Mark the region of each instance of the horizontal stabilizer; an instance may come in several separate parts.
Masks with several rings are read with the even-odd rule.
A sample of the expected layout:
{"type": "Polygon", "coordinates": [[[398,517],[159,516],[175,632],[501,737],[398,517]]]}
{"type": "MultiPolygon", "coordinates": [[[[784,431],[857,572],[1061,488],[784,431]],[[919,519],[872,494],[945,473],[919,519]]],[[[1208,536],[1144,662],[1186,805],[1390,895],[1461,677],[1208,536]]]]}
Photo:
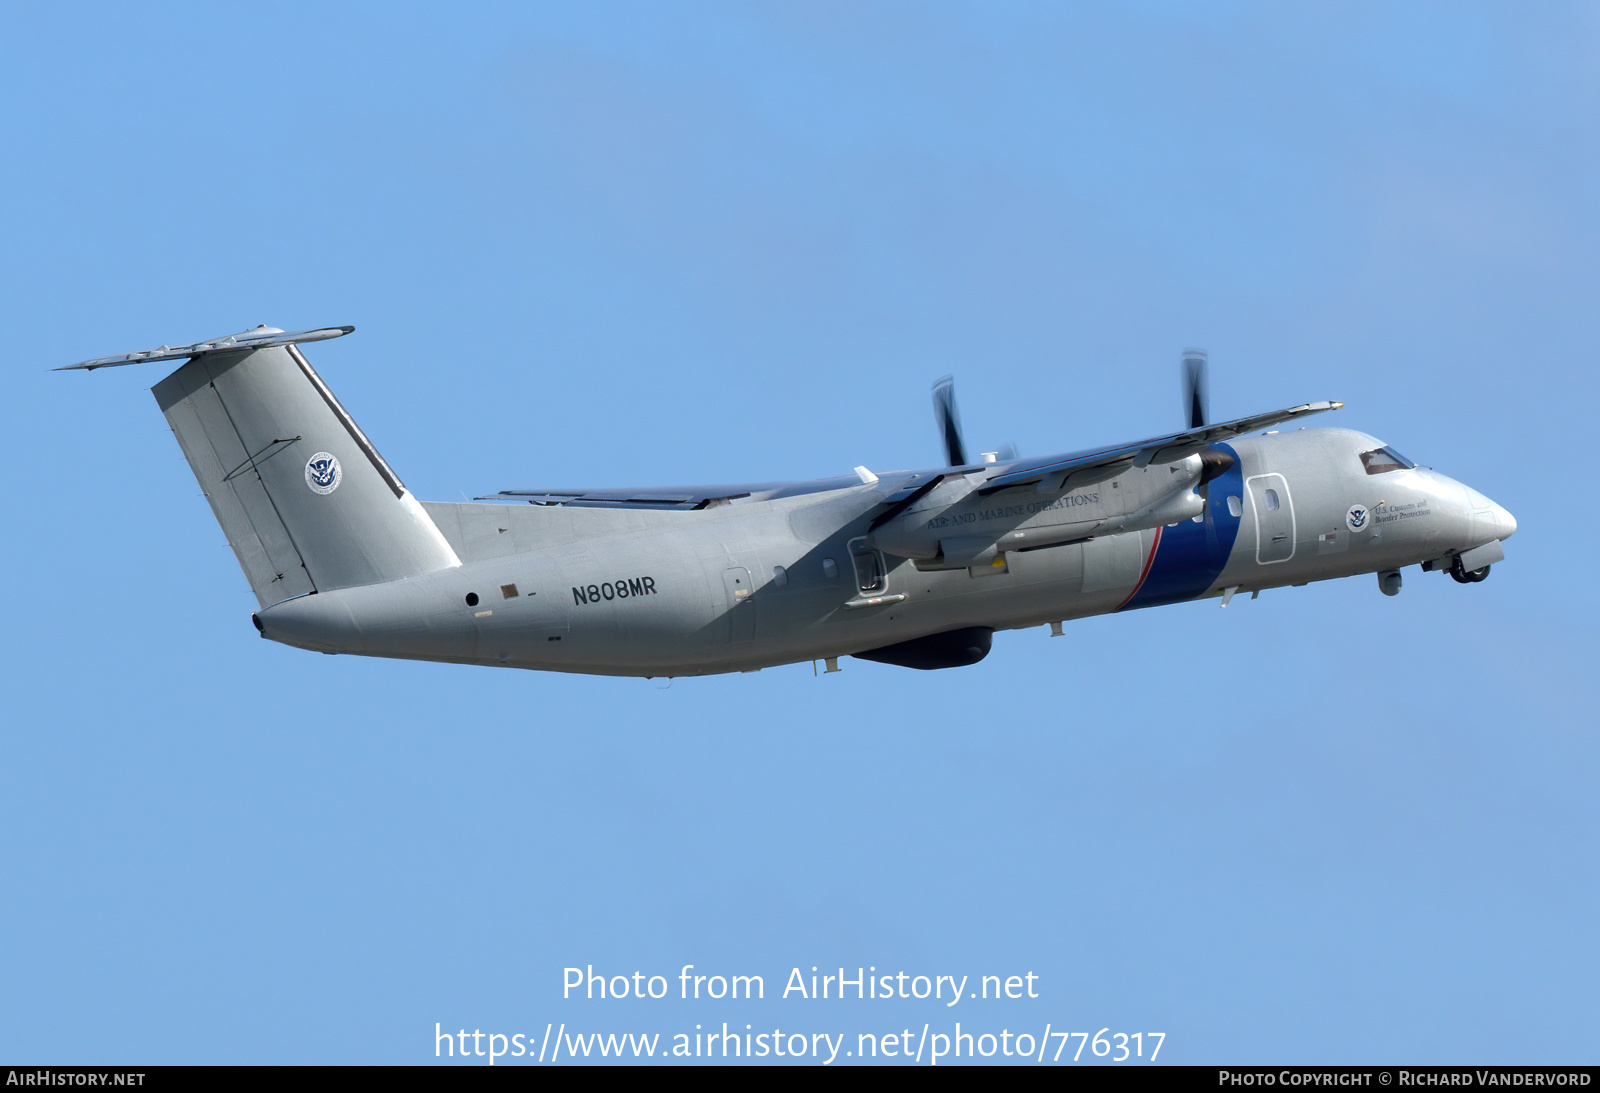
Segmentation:
{"type": "Polygon", "coordinates": [[[332,339],[354,331],[354,326],[340,326],[288,332],[264,325],[251,330],[215,339],[174,347],[163,345],[153,349],[88,360],[53,370],[90,370],[148,362],[193,358],[209,353],[233,350],[255,349],[332,339]]]}
{"type": "Polygon", "coordinates": [[[1171,463],[1201,451],[1212,444],[1303,417],[1342,408],[1344,403],[1336,401],[1321,401],[1201,427],[1137,442],[1029,460],[997,466],[980,488],[983,493],[1030,483],[1045,483],[1041,488],[1058,489],[1114,477],[1126,468],[1171,463]]]}

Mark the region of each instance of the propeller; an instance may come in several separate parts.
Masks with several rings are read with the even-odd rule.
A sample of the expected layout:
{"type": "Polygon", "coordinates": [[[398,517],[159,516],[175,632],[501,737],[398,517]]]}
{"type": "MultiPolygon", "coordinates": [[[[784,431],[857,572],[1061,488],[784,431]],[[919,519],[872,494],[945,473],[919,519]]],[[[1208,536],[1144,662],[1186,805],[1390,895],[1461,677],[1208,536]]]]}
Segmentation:
{"type": "MultiPolygon", "coordinates": [[[[1209,411],[1208,372],[1208,355],[1203,349],[1189,348],[1183,351],[1181,366],[1182,394],[1187,429],[1203,428],[1208,423],[1209,411]]],[[[1209,483],[1234,466],[1235,460],[1225,452],[1209,448],[1200,453],[1202,468],[1198,489],[1201,496],[1209,502],[1209,483]]]]}
{"type": "Polygon", "coordinates": [[[941,432],[947,466],[963,466],[968,462],[963,441],[959,415],[954,394],[953,376],[947,375],[936,380],[932,389],[932,395],[936,420],[941,432]]]}
{"type": "Polygon", "coordinates": [[[1204,349],[1191,348],[1184,349],[1181,362],[1183,405],[1187,428],[1194,429],[1208,425],[1209,398],[1208,393],[1208,358],[1204,349]]]}

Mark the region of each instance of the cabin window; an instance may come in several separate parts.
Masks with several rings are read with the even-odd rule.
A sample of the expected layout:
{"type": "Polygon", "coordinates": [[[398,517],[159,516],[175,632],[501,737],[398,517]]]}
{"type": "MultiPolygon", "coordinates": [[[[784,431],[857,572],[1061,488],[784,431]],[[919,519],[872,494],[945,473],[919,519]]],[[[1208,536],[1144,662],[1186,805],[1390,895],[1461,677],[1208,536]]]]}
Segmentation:
{"type": "Polygon", "coordinates": [[[834,559],[825,557],[822,561],[822,567],[824,575],[827,579],[836,579],[838,575],[838,568],[834,559]]]}
{"type": "Polygon", "coordinates": [[[1361,453],[1360,458],[1367,474],[1372,475],[1404,469],[1413,469],[1416,465],[1392,448],[1388,446],[1361,453]]]}
{"type": "Polygon", "coordinates": [[[780,589],[786,587],[787,581],[787,573],[785,567],[781,566],[774,566],[772,573],[772,582],[775,587],[780,589]]]}
{"type": "Polygon", "coordinates": [[[1242,499],[1240,495],[1229,495],[1227,498],[1227,506],[1230,516],[1237,518],[1241,517],[1242,513],[1242,499]]]}
{"type": "Polygon", "coordinates": [[[1263,491],[1263,498],[1265,508],[1270,511],[1280,509],[1280,501],[1277,492],[1273,489],[1268,488],[1263,491]]]}
{"type": "Polygon", "coordinates": [[[862,593],[874,593],[883,591],[886,586],[885,572],[882,555],[863,539],[856,539],[850,545],[858,588],[862,593]]]}

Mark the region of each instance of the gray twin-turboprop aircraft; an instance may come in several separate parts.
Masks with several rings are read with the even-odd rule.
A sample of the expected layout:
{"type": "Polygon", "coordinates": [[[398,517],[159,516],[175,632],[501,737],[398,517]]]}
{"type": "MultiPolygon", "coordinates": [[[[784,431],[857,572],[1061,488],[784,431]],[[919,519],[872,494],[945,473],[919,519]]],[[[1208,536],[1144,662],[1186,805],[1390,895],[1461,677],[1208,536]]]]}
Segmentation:
{"type": "Polygon", "coordinates": [[[1400,592],[1402,567],[1418,565],[1468,584],[1484,579],[1517,524],[1510,513],[1473,489],[1408,460],[1370,435],[1334,428],[1273,429],[1343,405],[1321,401],[1216,424],[1207,422],[1205,354],[1191,350],[1183,357],[1185,429],[1149,439],[1031,460],[991,453],[968,459],[948,377],[933,392],[945,449],[940,467],[803,481],[664,488],[510,490],[472,504],[417,501],[306,360],[298,345],[345,335],[351,326],[292,332],[265,327],[210,341],[84,361],[72,370],[185,359],[152,390],[260,602],[252,623],[265,638],[310,650],[531,669],[647,677],[701,675],[820,660],[833,672],[844,655],[920,669],[967,666],[988,655],[994,630],[1049,625],[1058,636],[1065,620],[1220,595],[1225,608],[1236,594],[1373,572],[1386,596],[1400,592]]]}

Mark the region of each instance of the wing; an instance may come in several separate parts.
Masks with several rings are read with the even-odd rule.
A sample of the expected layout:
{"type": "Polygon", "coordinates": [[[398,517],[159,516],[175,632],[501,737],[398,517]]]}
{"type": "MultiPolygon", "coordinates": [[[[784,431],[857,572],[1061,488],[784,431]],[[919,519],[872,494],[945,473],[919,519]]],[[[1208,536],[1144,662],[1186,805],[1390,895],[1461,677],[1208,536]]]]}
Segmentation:
{"type": "Polygon", "coordinates": [[[88,360],[53,370],[92,370],[104,367],[114,367],[146,362],[192,358],[206,353],[232,350],[255,349],[336,338],[354,331],[353,325],[287,332],[274,328],[261,326],[251,330],[211,340],[174,347],[163,345],[156,349],[88,360]]]}
{"type": "Polygon", "coordinates": [[[1344,404],[1338,400],[1309,403],[1131,443],[1027,460],[996,466],[979,490],[984,493],[1030,483],[1043,483],[1046,489],[1057,489],[1065,485],[1084,485],[1114,477],[1128,468],[1172,462],[1201,451],[1211,444],[1307,416],[1341,408],[1344,404]]]}
{"type": "Polygon", "coordinates": [[[863,486],[863,480],[855,475],[817,480],[672,487],[607,489],[542,489],[508,490],[475,499],[490,501],[515,501],[543,505],[570,505],[580,507],[642,508],[689,511],[708,508],[737,501],[758,501],[863,486]]]}
{"type": "MultiPolygon", "coordinates": [[[[983,493],[1045,480],[1050,489],[1086,484],[1111,478],[1129,467],[1175,461],[1215,443],[1284,422],[1342,407],[1343,402],[1317,402],[1162,436],[1138,442],[991,466],[979,490],[983,493]]],[[[758,501],[859,487],[866,481],[857,474],[817,480],[651,488],[559,488],[508,490],[475,499],[482,501],[522,502],[543,505],[678,510],[700,510],[727,503],[758,501]]],[[[874,523],[874,528],[899,514],[951,475],[986,470],[985,465],[936,471],[889,472],[873,483],[887,509],[874,523]]]]}

